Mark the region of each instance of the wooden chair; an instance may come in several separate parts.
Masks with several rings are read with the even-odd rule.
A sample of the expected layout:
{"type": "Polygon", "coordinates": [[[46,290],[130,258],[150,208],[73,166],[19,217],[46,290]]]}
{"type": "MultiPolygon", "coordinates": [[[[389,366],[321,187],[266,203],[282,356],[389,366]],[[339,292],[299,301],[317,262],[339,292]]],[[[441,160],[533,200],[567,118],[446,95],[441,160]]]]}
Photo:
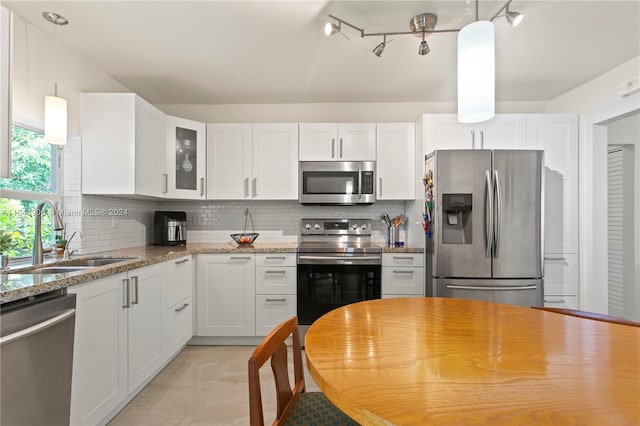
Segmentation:
{"type": "Polygon", "coordinates": [[[545,311],[572,316],[589,319],[606,322],[627,325],[631,326],[640,327],[640,323],[632,321],[617,317],[589,312],[565,308],[543,307],[532,307],[532,308],[545,311]]]}
{"type": "Polygon", "coordinates": [[[250,419],[250,426],[264,426],[264,421],[259,372],[260,368],[270,359],[275,381],[277,400],[277,413],[272,425],[295,425],[318,424],[321,418],[324,425],[358,425],[347,416],[339,410],[320,392],[305,392],[305,384],[303,370],[301,345],[297,317],[293,317],[278,325],[258,346],[248,361],[249,385],[250,419]],[[286,340],[291,334],[293,342],[294,386],[290,385],[288,370],[286,340]]]}

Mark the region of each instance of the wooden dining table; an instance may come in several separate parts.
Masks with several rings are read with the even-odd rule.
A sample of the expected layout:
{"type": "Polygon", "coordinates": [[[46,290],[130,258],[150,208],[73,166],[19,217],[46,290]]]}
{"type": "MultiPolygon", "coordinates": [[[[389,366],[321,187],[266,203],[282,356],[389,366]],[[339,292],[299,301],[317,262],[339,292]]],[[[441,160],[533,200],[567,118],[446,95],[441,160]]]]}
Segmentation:
{"type": "Polygon", "coordinates": [[[518,306],[471,300],[426,297],[371,300],[340,307],[317,319],[307,332],[304,345],[309,372],[323,393],[341,410],[362,425],[599,425],[640,425],[640,328],[575,317],[518,306]]]}

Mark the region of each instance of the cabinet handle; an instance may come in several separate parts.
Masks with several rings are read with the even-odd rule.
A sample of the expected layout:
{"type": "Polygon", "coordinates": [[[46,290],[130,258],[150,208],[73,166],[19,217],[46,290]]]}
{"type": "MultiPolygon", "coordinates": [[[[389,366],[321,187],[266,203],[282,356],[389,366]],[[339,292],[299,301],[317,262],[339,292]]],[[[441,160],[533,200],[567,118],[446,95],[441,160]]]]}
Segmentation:
{"type": "Polygon", "coordinates": [[[415,272],[412,270],[393,270],[393,273],[404,274],[412,274],[415,272]]]}
{"type": "Polygon", "coordinates": [[[339,153],[339,157],[342,158],[343,156],[343,139],[341,138],[340,137],[339,153]]]}
{"type": "Polygon", "coordinates": [[[332,138],[332,142],[331,140],[332,146],[331,144],[332,148],[331,153],[331,158],[335,158],[335,138],[332,138]]]}
{"type": "Polygon", "coordinates": [[[269,270],[265,271],[265,274],[278,274],[282,275],[286,274],[286,271],[284,270],[269,270]]]}
{"type": "Polygon", "coordinates": [[[266,302],[286,302],[287,299],[285,298],[266,298],[266,302]]]}
{"type": "Polygon", "coordinates": [[[382,197],[382,177],[379,177],[379,197],[382,197]]]}
{"type": "Polygon", "coordinates": [[[257,195],[257,178],[254,177],[252,181],[252,191],[253,197],[256,197],[257,195]]]}
{"type": "Polygon", "coordinates": [[[139,304],[139,300],[138,277],[136,276],[132,277],[131,276],[132,283],[134,287],[134,293],[135,299],[131,302],[132,305],[139,304]]]}
{"type": "Polygon", "coordinates": [[[124,289],[124,297],[123,308],[129,308],[131,307],[130,288],[130,281],[128,278],[121,281],[123,281],[124,289]]]}
{"type": "Polygon", "coordinates": [[[284,260],[287,258],[284,256],[267,256],[266,255],[265,260],[284,260]]]}
{"type": "Polygon", "coordinates": [[[480,131],[479,134],[480,132],[480,137],[481,145],[480,143],[481,149],[484,149],[484,131],[480,131]]]}
{"type": "Polygon", "coordinates": [[[568,303],[566,301],[562,299],[556,300],[552,300],[544,299],[544,303],[555,304],[564,304],[568,303]]]}
{"type": "Polygon", "coordinates": [[[163,174],[163,193],[167,193],[168,191],[168,174],[164,173],[166,174],[163,174]]]}
{"type": "Polygon", "coordinates": [[[182,264],[188,262],[189,262],[190,259],[186,258],[188,259],[184,259],[177,261],[173,262],[176,264],[174,265],[182,264]]]}
{"type": "Polygon", "coordinates": [[[201,179],[201,183],[200,196],[202,197],[204,196],[205,186],[205,180],[203,176],[201,179]]]}
{"type": "Polygon", "coordinates": [[[174,310],[176,312],[180,312],[187,308],[189,305],[188,303],[184,303],[181,307],[174,310]]]}
{"type": "Polygon", "coordinates": [[[545,256],[544,259],[544,260],[553,261],[566,261],[566,258],[564,257],[549,257],[545,256]]]}
{"type": "Polygon", "coordinates": [[[475,131],[471,130],[473,131],[470,131],[472,139],[472,149],[475,149],[475,131]]]}
{"type": "Polygon", "coordinates": [[[244,179],[244,196],[246,199],[249,195],[249,178],[247,177],[245,178],[244,179]]]}
{"type": "Polygon", "coordinates": [[[230,260],[247,260],[247,261],[251,259],[251,257],[249,256],[242,256],[244,257],[236,256],[232,256],[231,255],[230,260]]]}

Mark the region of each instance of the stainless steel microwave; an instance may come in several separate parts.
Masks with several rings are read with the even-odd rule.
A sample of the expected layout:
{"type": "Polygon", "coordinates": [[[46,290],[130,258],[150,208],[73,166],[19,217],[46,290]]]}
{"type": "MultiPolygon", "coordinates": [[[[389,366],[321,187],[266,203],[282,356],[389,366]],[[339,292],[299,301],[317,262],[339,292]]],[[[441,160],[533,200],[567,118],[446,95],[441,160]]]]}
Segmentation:
{"type": "Polygon", "coordinates": [[[349,205],[362,204],[371,204],[375,202],[375,161],[356,162],[352,161],[346,162],[323,161],[313,162],[299,162],[299,203],[306,204],[349,205]]]}

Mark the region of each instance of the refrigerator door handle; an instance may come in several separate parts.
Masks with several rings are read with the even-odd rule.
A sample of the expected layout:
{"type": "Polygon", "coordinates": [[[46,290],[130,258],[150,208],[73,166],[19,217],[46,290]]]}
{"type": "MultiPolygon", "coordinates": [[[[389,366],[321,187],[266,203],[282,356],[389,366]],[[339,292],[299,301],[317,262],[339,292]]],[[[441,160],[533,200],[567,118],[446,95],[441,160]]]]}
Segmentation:
{"type": "Polygon", "coordinates": [[[499,176],[498,171],[494,171],[494,186],[495,208],[495,214],[496,216],[494,228],[494,257],[499,257],[500,240],[500,236],[502,221],[502,212],[500,191],[499,176]]]}
{"type": "Polygon", "coordinates": [[[490,171],[487,170],[485,173],[486,178],[485,207],[485,257],[490,259],[492,250],[493,234],[492,226],[493,222],[493,200],[491,186],[491,176],[490,171]]]}
{"type": "Polygon", "coordinates": [[[446,289],[472,290],[489,291],[506,291],[533,290],[537,289],[537,285],[517,286],[484,286],[466,285],[462,285],[446,284],[446,289]]]}

